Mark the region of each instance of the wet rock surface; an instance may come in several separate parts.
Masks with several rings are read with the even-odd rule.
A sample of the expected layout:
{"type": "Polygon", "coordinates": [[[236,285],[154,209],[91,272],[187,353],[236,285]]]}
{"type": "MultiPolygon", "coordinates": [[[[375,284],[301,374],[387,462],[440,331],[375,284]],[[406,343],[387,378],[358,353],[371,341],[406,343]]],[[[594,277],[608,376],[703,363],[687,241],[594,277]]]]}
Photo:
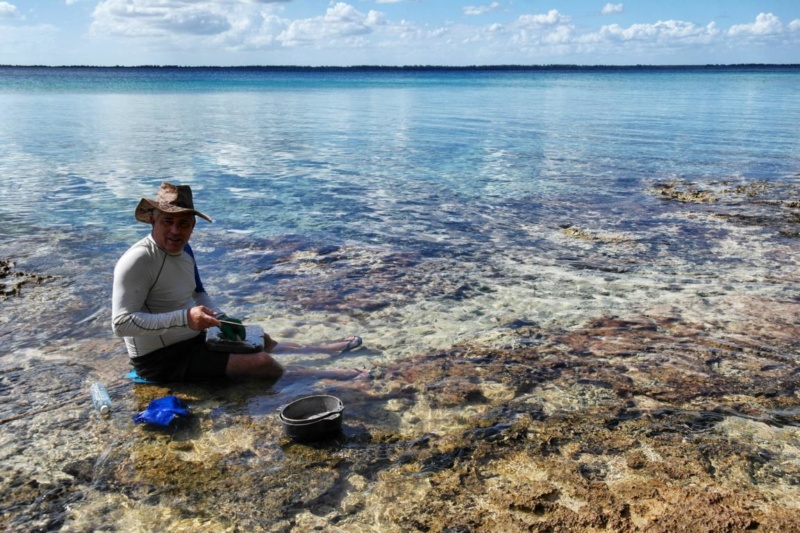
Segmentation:
{"type": "Polygon", "coordinates": [[[52,279],[52,276],[43,275],[17,270],[14,261],[7,259],[5,260],[0,260],[0,301],[15,296],[20,296],[24,287],[29,284],[39,284],[52,279]]]}
{"type": "MultiPolygon", "coordinates": [[[[45,428],[27,419],[29,439],[44,431],[82,432],[82,443],[42,461],[38,474],[11,467],[15,451],[6,449],[2,477],[2,525],[5,530],[98,529],[98,509],[106,507],[105,524],[155,531],[164,519],[175,527],[201,527],[232,531],[683,531],[791,531],[800,527],[800,366],[796,360],[798,328],[766,339],[750,334],[747,342],[735,342],[729,332],[707,331],[701,326],[650,317],[635,319],[604,318],[577,330],[548,333],[523,320],[515,323],[515,335],[533,340],[535,346],[492,350],[463,346],[374,369],[369,380],[326,383],[326,390],[346,403],[344,432],[325,442],[299,445],[284,437],[275,410],[278,398],[264,397],[264,382],[164,386],[121,384],[114,394],[127,397],[107,424],[66,401],[56,422],[45,428]],[[175,393],[191,406],[194,416],[188,426],[161,431],[132,426],[126,413],[142,409],[151,399],[175,393]]],[[[24,381],[24,369],[4,371],[3,382],[24,381]]]]}
{"type": "Polygon", "coordinates": [[[713,217],[743,225],[769,228],[784,237],[797,238],[800,234],[800,204],[798,200],[796,186],[792,183],[778,183],[765,181],[743,182],[736,180],[708,180],[700,182],[677,178],[672,180],[655,184],[652,190],[655,195],[665,201],[674,201],[686,204],[712,204],[709,210],[713,217]]]}

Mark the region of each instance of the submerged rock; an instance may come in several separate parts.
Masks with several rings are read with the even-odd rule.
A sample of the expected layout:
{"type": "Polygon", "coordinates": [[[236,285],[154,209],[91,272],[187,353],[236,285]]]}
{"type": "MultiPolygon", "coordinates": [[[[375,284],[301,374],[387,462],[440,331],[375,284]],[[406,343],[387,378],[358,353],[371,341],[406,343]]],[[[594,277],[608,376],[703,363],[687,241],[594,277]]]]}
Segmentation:
{"type": "Polygon", "coordinates": [[[0,260],[0,300],[4,300],[13,296],[20,296],[24,287],[29,284],[39,284],[45,281],[53,279],[53,277],[48,275],[42,275],[16,270],[14,261],[9,259],[5,260],[0,260]]]}
{"type": "Polygon", "coordinates": [[[190,404],[196,420],[190,426],[172,431],[150,431],[127,423],[103,429],[111,443],[97,457],[86,454],[64,466],[65,479],[45,489],[5,476],[2,500],[19,502],[4,512],[4,527],[14,530],[35,508],[41,524],[69,524],[75,531],[100,527],[99,501],[117,511],[111,523],[133,523],[145,530],[167,522],[174,527],[210,527],[217,530],[292,531],[539,531],[550,530],[669,531],[699,529],[706,531],[789,531],[800,527],[796,506],[800,492],[800,369],[796,328],[780,338],[733,337],[667,318],[601,318],[571,331],[542,333],[538,346],[501,350],[466,345],[385,366],[381,379],[330,384],[328,389],[345,403],[344,434],[324,442],[302,445],[284,437],[274,409],[254,408],[264,391],[258,383],[218,385],[135,386],[131,410],[142,406],[152,397],[174,392],[190,404]],[[52,507],[31,507],[46,494],[55,502],[52,507]],[[63,504],[82,511],[63,514],[63,504]]]}

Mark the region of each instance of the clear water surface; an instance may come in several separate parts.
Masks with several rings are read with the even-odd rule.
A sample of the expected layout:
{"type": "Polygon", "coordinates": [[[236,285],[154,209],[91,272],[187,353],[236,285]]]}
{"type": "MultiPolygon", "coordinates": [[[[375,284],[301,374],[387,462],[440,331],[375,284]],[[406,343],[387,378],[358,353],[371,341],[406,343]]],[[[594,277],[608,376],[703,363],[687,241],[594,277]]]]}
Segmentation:
{"type": "MultiPolygon", "coordinates": [[[[88,416],[88,384],[96,379],[118,384],[128,365],[123,346],[110,330],[111,278],[116,259],[149,229],[132,218],[139,198],[152,197],[163,180],[192,185],[197,207],[214,218],[213,225],[199,221],[193,241],[206,287],[231,314],[244,317],[280,337],[308,343],[357,333],[364,337],[368,349],[340,358],[296,356],[285,361],[312,366],[370,367],[466,343],[491,348],[517,345],[519,324],[549,334],[577,329],[600,317],[651,318],[707,331],[724,345],[763,346],[764,337],[778,341],[796,328],[800,223],[800,68],[743,67],[733,68],[465,70],[389,70],[0,68],[0,258],[13,264],[12,275],[50,276],[0,301],[0,378],[16,400],[4,405],[4,420],[40,413],[35,424],[8,423],[2,438],[6,468],[45,481],[71,457],[81,459],[107,438],[88,416]],[[54,397],[63,407],[82,401],[83,410],[53,409],[54,397]]],[[[237,408],[261,418],[290,396],[315,390],[316,384],[279,384],[270,391],[254,392],[237,408]]],[[[84,524],[106,524],[106,507],[115,509],[118,524],[126,523],[127,504],[86,497],[84,524]]],[[[235,447],[250,429],[240,427],[227,438],[212,432],[210,451],[235,447]]],[[[117,444],[130,442],[130,417],[115,417],[111,432],[117,444]]],[[[111,392],[120,413],[133,408],[124,384],[111,392]]],[[[93,464],[97,472],[115,448],[108,446],[93,464]]]]}
{"type": "MultiPolygon", "coordinates": [[[[344,256],[320,306],[351,316],[350,328],[374,333],[387,358],[409,340],[396,330],[411,323],[430,323],[432,312],[440,326],[414,343],[446,345],[467,332],[485,331],[514,318],[577,323],[594,313],[641,312],[645,306],[674,299],[673,282],[710,283],[737,291],[743,279],[793,267],[795,243],[772,231],[726,225],[709,218],[686,217],[683,204],[664,201],[652,187],[671,180],[705,189],[765,183],[780,192],[796,185],[800,164],[800,95],[797,68],[712,69],[388,70],[0,68],[0,223],[0,252],[29,270],[65,276],[77,316],[108,308],[110,274],[117,256],[148,229],[134,222],[131,211],[140,197],[153,195],[162,179],[194,186],[197,206],[216,219],[213,225],[200,224],[195,236],[206,281],[220,300],[245,315],[272,319],[279,330],[297,319],[327,324],[326,316],[312,317],[309,299],[328,273],[301,268],[281,272],[280,266],[291,253],[340,247],[344,256]],[[466,315],[453,317],[451,292],[465,286],[486,288],[466,315]],[[337,299],[359,311],[362,299],[382,313],[350,313],[337,299]],[[566,227],[577,228],[595,239],[565,238],[566,227]],[[409,264],[400,269],[392,254],[401,254],[409,264]],[[297,310],[299,292],[306,302],[297,310]]],[[[795,287],[763,287],[778,294],[795,287]]],[[[3,350],[30,343],[14,339],[3,350]]]]}

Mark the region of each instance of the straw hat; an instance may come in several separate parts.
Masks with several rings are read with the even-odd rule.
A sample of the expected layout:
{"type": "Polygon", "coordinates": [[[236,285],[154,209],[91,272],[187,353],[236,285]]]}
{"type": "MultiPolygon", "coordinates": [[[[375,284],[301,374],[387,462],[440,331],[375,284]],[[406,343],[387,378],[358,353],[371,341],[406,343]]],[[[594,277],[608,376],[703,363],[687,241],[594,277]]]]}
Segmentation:
{"type": "Polygon", "coordinates": [[[145,223],[151,223],[150,215],[154,209],[167,213],[175,214],[184,213],[190,213],[198,216],[210,222],[213,220],[210,217],[194,209],[192,194],[191,188],[187,185],[174,185],[164,181],[159,188],[155,201],[147,198],[142,198],[136,208],[135,215],[136,220],[145,223]]]}

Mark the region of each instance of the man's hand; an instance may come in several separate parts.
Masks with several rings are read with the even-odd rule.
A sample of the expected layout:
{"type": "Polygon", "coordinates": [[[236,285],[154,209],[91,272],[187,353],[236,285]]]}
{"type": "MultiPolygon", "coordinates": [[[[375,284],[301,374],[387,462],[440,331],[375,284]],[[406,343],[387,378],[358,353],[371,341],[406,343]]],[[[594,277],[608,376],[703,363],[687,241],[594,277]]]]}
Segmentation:
{"type": "Polygon", "coordinates": [[[220,325],[219,321],[215,317],[215,313],[210,309],[204,306],[197,306],[190,309],[187,314],[188,325],[192,330],[201,331],[211,327],[220,325]]]}
{"type": "Polygon", "coordinates": [[[235,341],[240,340],[245,340],[246,336],[246,328],[242,325],[242,321],[238,319],[229,317],[223,314],[218,316],[217,319],[221,321],[219,326],[223,337],[229,340],[235,341]]]}

